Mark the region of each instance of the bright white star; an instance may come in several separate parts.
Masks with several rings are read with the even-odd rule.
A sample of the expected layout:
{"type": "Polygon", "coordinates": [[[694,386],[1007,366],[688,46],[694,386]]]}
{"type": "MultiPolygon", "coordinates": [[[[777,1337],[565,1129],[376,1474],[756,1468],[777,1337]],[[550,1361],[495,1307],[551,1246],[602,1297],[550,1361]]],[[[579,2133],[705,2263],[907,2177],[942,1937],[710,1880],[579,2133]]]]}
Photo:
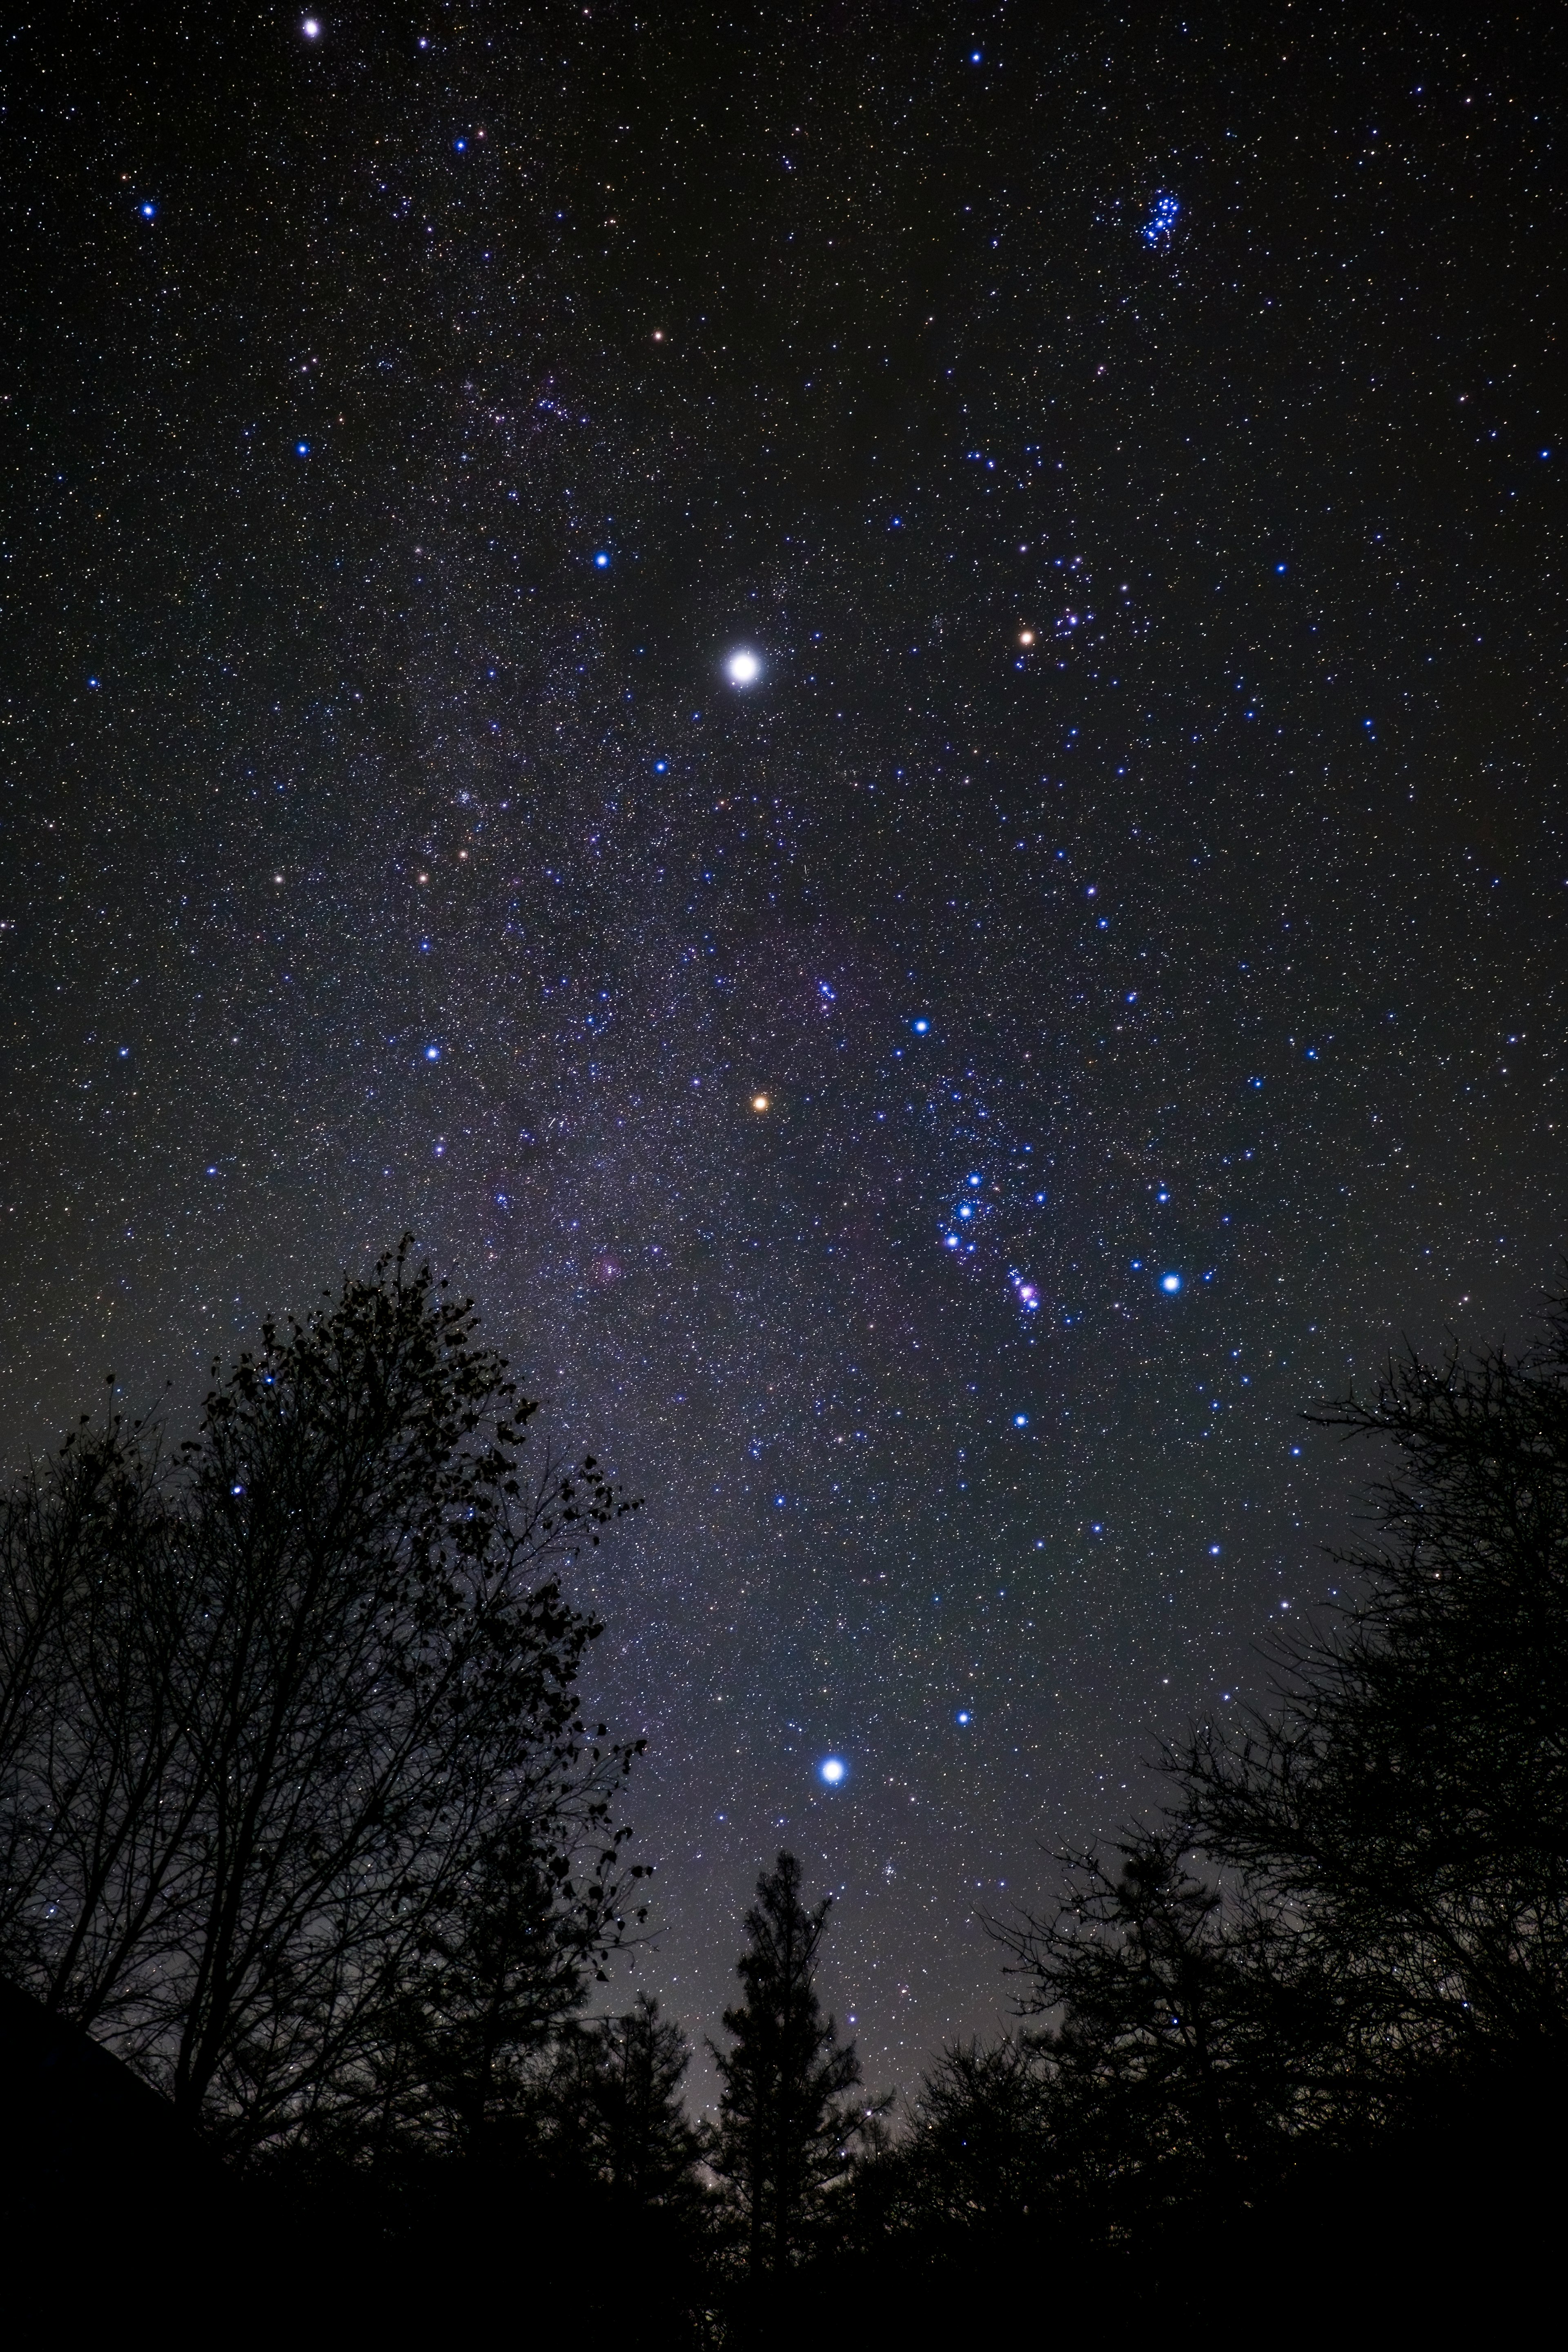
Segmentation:
{"type": "Polygon", "coordinates": [[[755,653],[746,649],[740,649],[730,656],[726,664],[726,671],[731,684],[742,688],[752,685],[760,677],[762,667],[761,660],[755,653]]]}
{"type": "Polygon", "coordinates": [[[847,1778],[847,1767],[843,1759],[835,1756],[830,1756],[823,1760],[819,1766],[819,1776],[828,1786],[837,1786],[847,1778]]]}

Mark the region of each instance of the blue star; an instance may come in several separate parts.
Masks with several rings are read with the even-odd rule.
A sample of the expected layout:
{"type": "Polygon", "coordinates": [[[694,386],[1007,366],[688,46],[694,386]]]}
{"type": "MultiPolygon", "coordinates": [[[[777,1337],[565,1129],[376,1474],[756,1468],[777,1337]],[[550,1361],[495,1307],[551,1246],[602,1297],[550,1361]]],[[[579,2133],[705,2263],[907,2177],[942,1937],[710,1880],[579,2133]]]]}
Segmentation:
{"type": "Polygon", "coordinates": [[[844,1759],[837,1756],[829,1756],[822,1760],[818,1767],[819,1777],[828,1786],[837,1787],[844,1781],[847,1775],[847,1765],[844,1759]]]}
{"type": "Polygon", "coordinates": [[[1161,1286],[1164,1293],[1173,1295],[1179,1292],[1184,1285],[1180,1273],[1171,1272],[1162,1276],[1161,1286]]]}

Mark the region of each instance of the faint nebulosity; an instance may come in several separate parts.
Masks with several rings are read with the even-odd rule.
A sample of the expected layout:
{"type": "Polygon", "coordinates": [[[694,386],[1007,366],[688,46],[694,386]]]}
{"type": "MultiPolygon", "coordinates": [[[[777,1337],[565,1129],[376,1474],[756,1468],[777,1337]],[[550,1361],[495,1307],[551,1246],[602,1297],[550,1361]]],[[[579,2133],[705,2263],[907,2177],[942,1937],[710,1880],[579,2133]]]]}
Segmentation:
{"type": "Polygon", "coordinates": [[[981,1920],[1041,1886],[1047,1851],[1124,1819],[1159,1734],[1261,1688],[1269,1627],[1321,1599],[1364,1463],[1300,1427],[1298,1405],[1370,1370],[1395,1337],[1525,1330],[1563,1237],[1562,392],[1546,301],[1564,246],[1549,90],[1565,64],[1548,14],[1453,19],[1402,9],[500,6],[370,7],[36,12],[6,45],[13,298],[5,362],[4,948],[8,1010],[4,1396],[9,1456],[44,1446],[103,1390],[187,1417],[212,1360],[409,1228],[479,1304],[565,1441],[596,1447],[647,1507],[591,1568],[605,1714],[651,1748],[631,1800],[661,1931],[637,1972],[698,2034],[714,2029],[752,1882],[786,1839],[836,1906],[830,1991],[874,2081],[908,2082],[943,2038],[992,2026],[1008,1997],[981,1920]]]}

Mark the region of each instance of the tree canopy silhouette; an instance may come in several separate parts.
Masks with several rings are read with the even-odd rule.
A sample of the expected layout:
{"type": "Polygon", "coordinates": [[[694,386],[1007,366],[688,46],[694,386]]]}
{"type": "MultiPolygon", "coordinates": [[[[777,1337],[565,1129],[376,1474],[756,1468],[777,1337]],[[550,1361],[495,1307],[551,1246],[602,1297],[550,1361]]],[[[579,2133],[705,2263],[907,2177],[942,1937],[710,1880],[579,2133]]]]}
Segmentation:
{"type": "Polygon", "coordinates": [[[561,1568],[629,1506],[598,1465],[521,1458],[533,1407],[478,1335],[472,1306],[448,1297],[402,1247],[302,1319],[274,1327],[210,1391],[195,1438],[170,1454],[150,1425],[83,1426],[55,1457],[27,1470],[0,1506],[0,1967],[129,2060],[184,2114],[242,2151],[306,2133],[363,2127],[390,2091],[407,2100],[406,1990],[439,1979],[477,2099],[499,2050],[570,2008],[599,1957],[624,1933],[630,1879],[610,1808],[636,1749],[581,1720],[574,1685],[597,1624],[563,1594],[561,1568]]]}
{"type": "Polygon", "coordinates": [[[626,2013],[575,2023],[563,2034],[546,2095],[546,2109],[570,2160],[605,2188],[616,2208],[627,2212],[658,2210],[679,2219],[694,2220],[700,2200],[696,2168],[701,2142],[682,2105],[682,2084],[692,2053],[680,2027],[661,2016],[658,1999],[643,1992],[626,2013]]]}
{"type": "Polygon", "coordinates": [[[1342,1558],[1358,1582],[1326,1636],[1289,1656],[1280,1704],[1228,1736],[1208,1728],[1173,1758],[1187,1835],[1218,1864],[1233,1870],[1325,1966],[1357,1986],[1378,2034],[1409,2053],[1479,2047],[1568,2051],[1568,1314],[1557,1307],[1540,1343],[1517,1358],[1498,1348],[1428,1364],[1412,1350],[1394,1360],[1371,1398],[1350,1397],[1310,1416],[1349,1436],[1379,1439],[1394,1453],[1393,1471],[1373,1492],[1374,1538],[1342,1558]]]}
{"type": "Polygon", "coordinates": [[[708,2149],[709,2163],[729,2189],[742,2224],[748,2268],[754,2277],[784,2271],[809,2249],[823,2216],[826,2193],[846,2173],[868,2113],[866,2103],[846,2097],[860,2079],[854,2046],[839,2043],[835,2021],[822,2011],[815,1977],[832,1898],[808,1908],[802,1896],[799,1863],[787,1852],[758,1880],[755,1903],[744,1916],[747,1947],[736,1964],[743,1998],[724,2013],[723,2025],[732,2042],[727,2051],[710,2044],[722,2083],[718,2122],[708,2149]]]}
{"type": "Polygon", "coordinates": [[[899,2244],[918,2260],[954,2236],[992,2244],[1027,2227],[1152,2264],[1178,2263],[1194,2229],[1267,2265],[1304,2211],[1322,2217],[1373,2193],[1391,2225],[1436,2246],[1464,2215],[1500,2231],[1548,2203],[1562,2175],[1553,2124],[1568,2067],[1568,1317],[1557,1307],[1534,1348],[1394,1359],[1373,1393],[1320,1407],[1309,1418],[1392,1452],[1392,1467],[1372,1492],[1371,1537],[1347,1556],[1343,1603],[1282,1654],[1273,1701],[1235,1727],[1205,1727],[1167,1754],[1169,1811],[1089,1853],[1068,1854],[1057,1906],[994,1927],[1024,1983],[1019,2006],[1032,2024],[1011,2043],[948,2052],[913,2100],[908,2129],[859,2182],[855,2210],[863,2245],[899,2244]]]}

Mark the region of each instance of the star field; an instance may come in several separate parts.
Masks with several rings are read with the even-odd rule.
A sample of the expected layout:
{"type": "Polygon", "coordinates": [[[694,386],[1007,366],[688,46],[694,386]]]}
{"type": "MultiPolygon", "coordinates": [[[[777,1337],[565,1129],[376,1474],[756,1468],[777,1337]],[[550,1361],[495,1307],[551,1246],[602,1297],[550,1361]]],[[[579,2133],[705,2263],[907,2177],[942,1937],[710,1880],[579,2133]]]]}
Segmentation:
{"type": "Polygon", "coordinates": [[[1451,29],[1409,10],[1084,10],[477,5],[30,21],[7,37],[16,318],[4,383],[5,1151],[3,1396],[10,1455],[50,1444],[112,1370],[124,1400],[187,1413],[210,1360],[409,1227],[480,1306],[563,1436],[610,1458],[647,1506],[586,1581],[606,1618],[595,1703],[650,1748],[630,1801],[659,1927],[639,1971],[698,2034],[714,2028],[755,1872],[786,1842],[837,1906],[830,1992],[876,2082],[908,2083],[942,2040],[994,2025],[1008,1997],[981,1918],[1041,1889],[1049,1849],[1115,1826],[1159,1733],[1259,1691],[1269,1630],[1322,1600],[1363,1469],[1296,1417],[1408,1334],[1517,1335],[1552,1274],[1563,1230],[1560,191],[1550,88],[1560,30],[1499,14],[1451,29]]]}

